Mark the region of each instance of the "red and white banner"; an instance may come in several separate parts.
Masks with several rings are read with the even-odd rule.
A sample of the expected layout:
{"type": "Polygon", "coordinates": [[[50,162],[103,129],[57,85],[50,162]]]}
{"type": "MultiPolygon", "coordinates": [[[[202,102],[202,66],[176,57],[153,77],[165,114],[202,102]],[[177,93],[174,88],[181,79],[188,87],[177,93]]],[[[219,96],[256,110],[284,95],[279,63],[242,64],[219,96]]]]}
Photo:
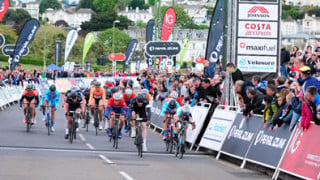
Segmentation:
{"type": "Polygon", "coordinates": [[[176,14],[174,9],[172,8],[168,8],[164,16],[163,21],[161,36],[161,41],[167,41],[169,38],[175,23],[176,19],[176,14]]]}
{"type": "Polygon", "coordinates": [[[1,0],[0,1],[0,23],[2,19],[7,11],[9,7],[9,0],[3,0],[3,3],[1,3],[1,0]]]}
{"type": "Polygon", "coordinates": [[[310,124],[309,129],[304,131],[301,127],[297,127],[292,134],[292,137],[290,141],[280,166],[280,169],[289,172],[293,173],[293,174],[313,179],[317,179],[320,172],[320,139],[317,137],[320,137],[320,127],[314,124],[310,124]]]}

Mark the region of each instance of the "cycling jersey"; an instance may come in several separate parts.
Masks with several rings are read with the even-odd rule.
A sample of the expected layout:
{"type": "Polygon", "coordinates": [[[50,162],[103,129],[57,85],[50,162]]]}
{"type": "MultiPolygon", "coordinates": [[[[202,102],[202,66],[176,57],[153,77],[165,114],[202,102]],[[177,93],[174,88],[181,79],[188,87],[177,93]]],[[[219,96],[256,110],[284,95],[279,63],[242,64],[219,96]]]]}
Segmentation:
{"type": "Polygon", "coordinates": [[[24,90],[22,94],[22,96],[20,100],[20,103],[22,103],[22,102],[25,98],[27,102],[32,102],[34,100],[36,101],[36,105],[40,104],[39,103],[39,99],[38,92],[35,90],[30,91],[26,90],[24,90]]]}
{"type": "Polygon", "coordinates": [[[118,114],[122,114],[126,113],[127,119],[128,117],[127,109],[128,111],[128,109],[126,104],[123,98],[122,98],[118,104],[115,104],[115,102],[114,98],[110,98],[108,101],[106,112],[106,116],[109,116],[111,112],[114,112],[118,114]]]}
{"type": "Polygon", "coordinates": [[[135,97],[136,97],[135,93],[132,93],[130,97],[127,96],[126,93],[123,93],[123,98],[125,101],[127,106],[129,106],[131,102],[131,100],[135,97]]]}
{"type": "Polygon", "coordinates": [[[104,84],[110,88],[114,87],[114,84],[111,82],[107,82],[104,84]]]}
{"type": "Polygon", "coordinates": [[[189,121],[189,119],[192,119],[192,114],[190,113],[189,112],[187,116],[183,116],[182,113],[181,108],[179,108],[176,114],[181,120],[185,121],[189,121]]]}
{"type": "Polygon", "coordinates": [[[71,97],[68,96],[66,100],[66,102],[68,105],[68,111],[74,111],[79,108],[81,108],[81,104],[83,103],[82,99],[80,95],[77,95],[77,100],[75,101],[73,101],[71,97]]]}
{"type": "MultiPolygon", "coordinates": [[[[183,102],[181,98],[179,97],[177,97],[176,101],[178,102],[180,106],[183,106],[183,102]]],[[[171,95],[170,95],[166,98],[171,98],[171,95]]]]}
{"type": "Polygon", "coordinates": [[[144,97],[143,104],[142,106],[139,106],[136,100],[136,98],[133,98],[130,104],[130,108],[132,112],[133,111],[137,114],[138,114],[140,118],[145,118],[144,121],[150,120],[151,116],[151,108],[147,105],[149,105],[149,101],[145,98],[144,97]]]}
{"type": "Polygon", "coordinates": [[[90,105],[94,105],[97,102],[99,102],[99,105],[104,105],[106,100],[106,94],[104,89],[100,87],[99,91],[95,88],[97,87],[92,86],[94,87],[91,87],[91,89],[89,99],[89,103],[90,105]],[[101,100],[103,101],[100,101],[101,100]]]}
{"type": "Polygon", "coordinates": [[[47,89],[44,94],[41,100],[41,101],[40,105],[42,106],[44,101],[46,100],[47,101],[52,105],[50,106],[55,106],[56,110],[57,109],[59,102],[59,97],[60,95],[58,90],[54,91],[56,92],[51,93],[50,89],[47,89]]]}
{"type": "Polygon", "coordinates": [[[173,110],[170,109],[169,106],[170,101],[174,99],[167,99],[163,104],[162,106],[162,110],[160,115],[162,118],[165,113],[174,114],[178,111],[177,110],[180,106],[178,102],[176,101],[175,100],[176,106],[177,107],[173,110]]]}

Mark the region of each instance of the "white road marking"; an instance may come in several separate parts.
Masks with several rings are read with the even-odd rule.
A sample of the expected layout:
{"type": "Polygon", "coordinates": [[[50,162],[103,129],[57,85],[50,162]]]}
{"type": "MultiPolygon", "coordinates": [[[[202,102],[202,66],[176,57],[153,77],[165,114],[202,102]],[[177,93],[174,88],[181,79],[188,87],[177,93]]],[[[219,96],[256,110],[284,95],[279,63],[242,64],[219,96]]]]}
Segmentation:
{"type": "Polygon", "coordinates": [[[89,148],[90,149],[92,150],[95,149],[91,144],[87,143],[86,144],[89,148]]]}
{"type": "Polygon", "coordinates": [[[82,141],[86,141],[85,137],[81,134],[79,134],[79,136],[82,141]]]}
{"type": "Polygon", "coordinates": [[[113,164],[113,162],[109,159],[103,155],[100,154],[99,157],[107,163],[109,164],[113,164]]]}
{"type": "Polygon", "coordinates": [[[131,177],[126,173],[122,171],[119,171],[120,174],[127,180],[135,180],[131,177]]]}

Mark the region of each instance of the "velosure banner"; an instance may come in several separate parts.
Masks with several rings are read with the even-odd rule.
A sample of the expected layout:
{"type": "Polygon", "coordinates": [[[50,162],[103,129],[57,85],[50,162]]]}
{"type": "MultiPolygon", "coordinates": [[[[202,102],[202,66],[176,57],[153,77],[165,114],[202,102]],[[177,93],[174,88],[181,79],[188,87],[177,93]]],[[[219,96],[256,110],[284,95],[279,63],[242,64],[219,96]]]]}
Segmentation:
{"type": "Polygon", "coordinates": [[[10,4],[9,1],[10,0],[0,0],[0,23],[8,9],[10,4]]]}
{"type": "MultiPolygon", "coordinates": [[[[153,32],[154,26],[154,19],[152,19],[148,21],[146,28],[146,43],[151,42],[149,41],[153,41],[153,34],[154,30],[153,32]]],[[[148,66],[149,67],[153,66],[153,58],[149,56],[146,53],[145,55],[148,66]]]]}
{"type": "Polygon", "coordinates": [[[40,24],[38,20],[32,18],[25,23],[23,28],[18,39],[15,47],[15,51],[11,64],[10,69],[13,70],[14,70],[15,66],[19,63],[21,57],[24,53],[33,39],[37,31],[40,26],[40,24]]]}
{"type": "Polygon", "coordinates": [[[76,41],[78,37],[78,34],[76,30],[73,30],[69,31],[69,32],[67,36],[65,48],[65,55],[64,62],[66,62],[69,55],[73,46],[76,41]]]}
{"type": "Polygon", "coordinates": [[[91,32],[87,34],[85,38],[83,50],[82,64],[84,64],[84,61],[89,50],[91,46],[94,41],[94,34],[91,32]]]}
{"type": "Polygon", "coordinates": [[[161,102],[157,101],[154,101],[151,107],[151,122],[156,126],[162,129],[162,125],[163,119],[160,117],[162,105],[161,102]]]}
{"type": "Polygon", "coordinates": [[[133,56],[133,54],[138,44],[138,41],[136,39],[132,39],[128,44],[128,47],[127,47],[125,55],[126,59],[123,61],[125,61],[124,64],[123,71],[124,73],[126,69],[129,65],[133,56]]]}
{"type": "Polygon", "coordinates": [[[225,16],[224,7],[224,0],[218,0],[216,3],[215,9],[214,9],[210,25],[209,33],[207,41],[207,45],[205,58],[210,62],[208,69],[208,73],[209,77],[213,78],[215,74],[215,68],[216,64],[218,61],[223,49],[224,23],[224,14],[225,16]]]}
{"type": "Polygon", "coordinates": [[[305,130],[301,127],[296,127],[292,133],[292,137],[286,150],[284,156],[280,165],[280,169],[294,174],[300,176],[302,176],[306,178],[315,179],[319,178],[320,168],[320,151],[319,149],[320,145],[320,141],[318,137],[320,137],[320,126],[314,124],[310,124],[309,129],[305,130]]]}
{"type": "Polygon", "coordinates": [[[250,119],[242,121],[242,113],[238,113],[234,121],[233,125],[232,125],[223,145],[221,149],[222,152],[225,152],[233,155],[236,157],[241,158],[245,157],[245,156],[247,152],[250,147],[252,141],[254,140],[257,133],[263,126],[262,119],[261,117],[253,116],[250,119]]]}

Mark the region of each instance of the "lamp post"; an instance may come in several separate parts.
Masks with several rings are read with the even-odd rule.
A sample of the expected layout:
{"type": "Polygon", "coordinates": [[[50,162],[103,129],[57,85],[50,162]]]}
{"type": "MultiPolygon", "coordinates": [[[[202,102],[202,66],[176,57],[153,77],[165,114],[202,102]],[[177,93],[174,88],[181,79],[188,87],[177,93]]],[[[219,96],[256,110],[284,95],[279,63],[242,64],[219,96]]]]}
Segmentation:
{"type": "MultiPolygon", "coordinates": [[[[112,53],[114,53],[114,46],[115,32],[114,34],[115,28],[115,23],[120,23],[120,21],[119,20],[115,20],[114,22],[113,20],[113,33],[112,48],[112,53]]],[[[112,66],[113,64],[113,70],[112,70],[115,77],[116,75],[116,62],[114,59],[112,66]]]]}

